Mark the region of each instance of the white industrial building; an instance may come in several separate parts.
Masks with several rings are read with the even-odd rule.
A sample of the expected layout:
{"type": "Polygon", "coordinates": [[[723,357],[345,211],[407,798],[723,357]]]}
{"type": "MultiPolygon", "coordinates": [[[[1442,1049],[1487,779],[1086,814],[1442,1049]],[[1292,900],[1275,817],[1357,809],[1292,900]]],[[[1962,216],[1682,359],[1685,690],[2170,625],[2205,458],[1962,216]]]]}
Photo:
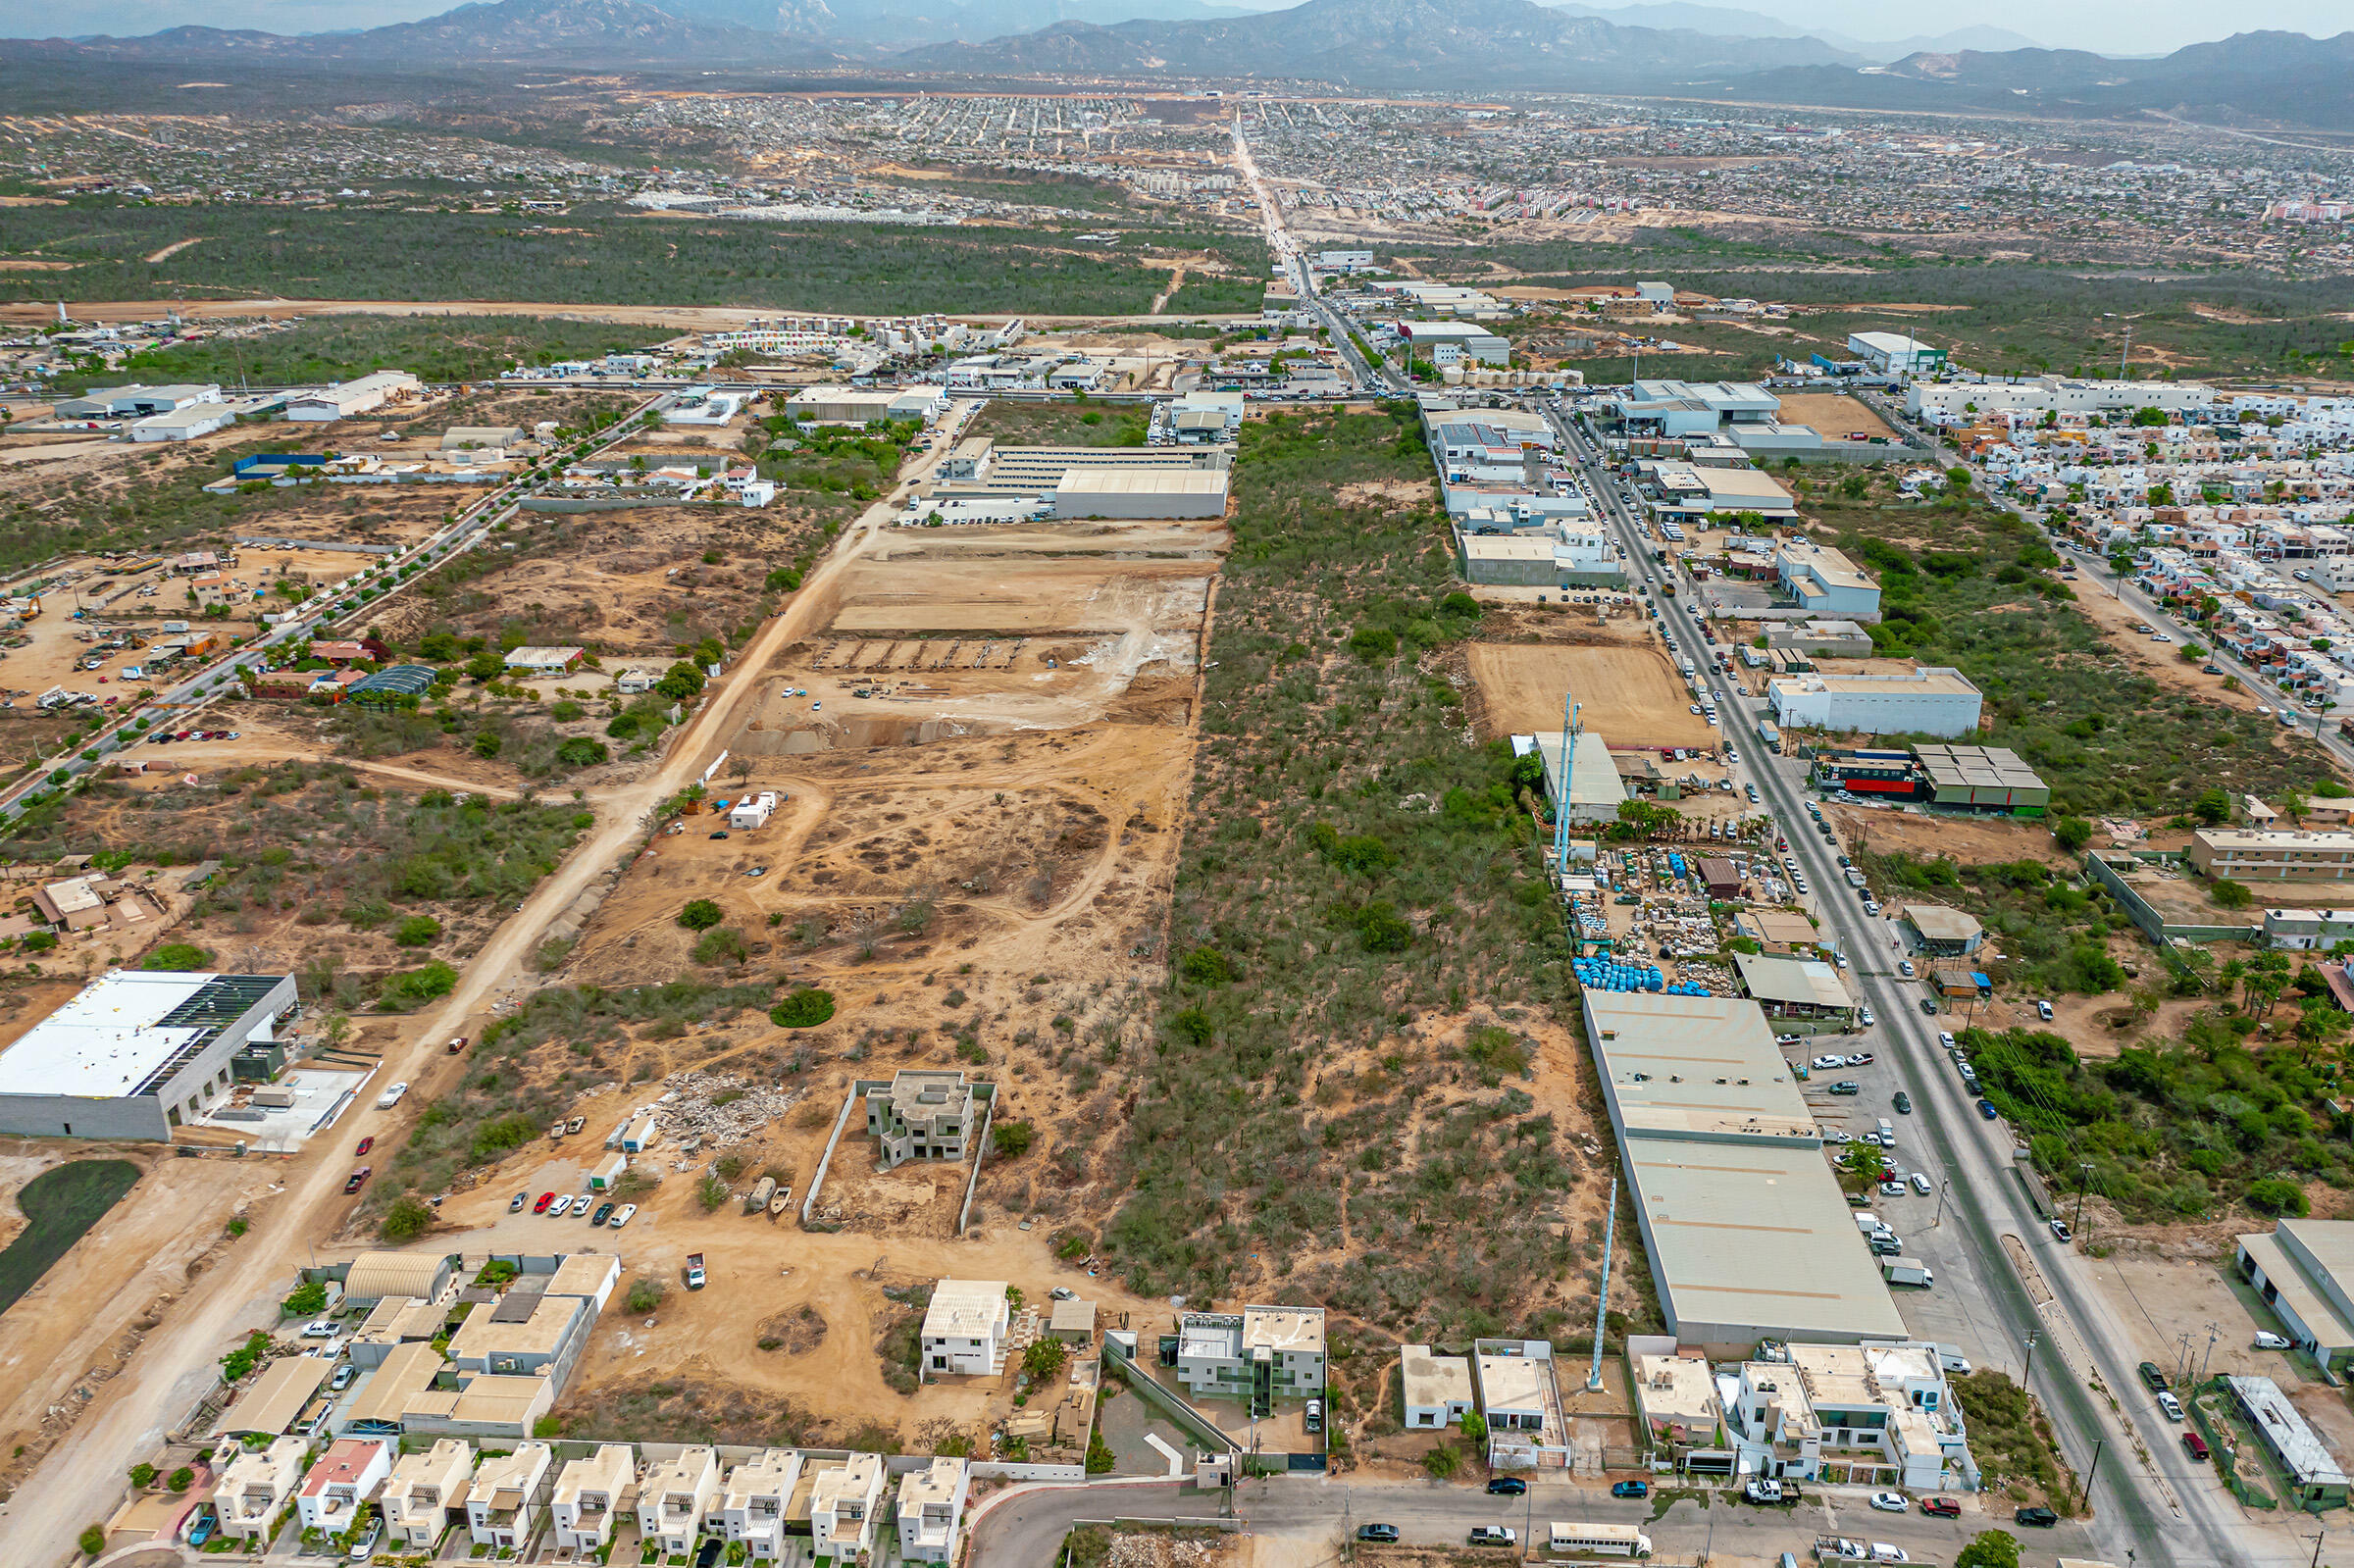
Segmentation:
{"type": "Polygon", "coordinates": [[[331,422],[371,412],[389,401],[414,396],[422,385],[415,376],[401,371],[379,371],[353,379],[289,397],[284,408],[287,420],[303,422],[331,422]]]}
{"type": "Polygon", "coordinates": [[[1781,587],[1798,599],[1811,618],[1877,617],[1882,595],[1877,582],[1840,550],[1800,540],[1786,540],[1776,548],[1774,565],[1781,587]]]}
{"type": "Polygon", "coordinates": [[[249,1042],[270,1042],[276,1026],[298,1010],[294,977],[111,970],[0,1052],[0,1133],[22,1136],[170,1140],[173,1131],[224,1099],[233,1080],[231,1061],[249,1042]]]}
{"type": "Polygon", "coordinates": [[[662,423],[673,425],[724,426],[736,419],[756,395],[752,390],[691,386],[673,394],[661,411],[662,423]]]}
{"type": "Polygon", "coordinates": [[[1581,998],[1585,1021],[1663,1316],[1678,1341],[1715,1355],[1749,1356],[1762,1339],[1823,1343],[1908,1339],[1908,1333],[1824,1157],[1821,1134],[1756,1002],[1740,999],[1587,989],[1581,998]]]}
{"type": "MultiPolygon", "coordinates": [[[[1588,730],[1569,736],[1566,798],[1567,819],[1571,824],[1586,825],[1615,822],[1619,806],[1628,798],[1621,776],[1602,737],[1588,730]]],[[[1511,737],[1515,756],[1536,752],[1543,764],[1548,797],[1561,811],[1564,744],[1562,734],[1557,733],[1511,737]]]]}
{"type": "Polygon", "coordinates": [[[134,442],[189,440],[224,429],[235,423],[235,411],[224,402],[195,402],[185,407],[150,415],[129,426],[128,433],[134,442]]]}
{"type": "Polygon", "coordinates": [[[777,807],[778,797],[775,791],[760,791],[750,796],[737,801],[730,809],[729,824],[731,829],[741,831],[755,830],[765,826],[777,807]]]}
{"type": "Polygon", "coordinates": [[[1400,336],[1409,347],[1414,356],[1430,364],[1444,366],[1469,359],[1490,366],[1508,366],[1511,355],[1509,340],[1480,326],[1460,321],[1402,321],[1396,325],[1400,336]]]}
{"type": "Polygon", "coordinates": [[[2273,1233],[2238,1236],[2236,1257],[2238,1270],[2278,1317],[2289,1338],[2325,1366],[2338,1372],[2354,1364],[2354,1221],[2282,1219],[2273,1233]]]}
{"type": "Polygon", "coordinates": [[[1885,375],[1911,376],[1932,374],[1946,365],[1949,351],[1934,347],[1907,334],[1877,331],[1852,333],[1847,340],[1847,349],[1873,370],[1885,375]]]}
{"type": "Polygon", "coordinates": [[[1937,423],[1958,423],[1982,414],[2058,412],[2092,414],[2155,408],[2169,412],[2188,412],[2205,409],[2218,400],[2213,388],[2203,383],[2083,379],[2050,376],[2015,382],[1946,381],[1930,384],[1916,381],[1907,388],[1907,411],[1937,423]]]}
{"type": "Polygon", "coordinates": [[[1214,519],[1224,517],[1228,500],[1228,474],[1221,470],[1187,470],[1075,467],[1066,471],[1054,485],[1052,508],[1057,519],[1214,519]]]}
{"type": "Polygon", "coordinates": [[[1976,733],[1982,710],[1982,694],[1959,670],[1948,667],[1922,667],[1907,675],[1831,676],[1811,674],[1777,678],[1767,683],[1767,697],[1781,728],[1870,734],[1924,734],[1951,737],[1976,733]]]}
{"type": "Polygon", "coordinates": [[[784,412],[797,424],[863,426],[879,422],[917,422],[929,426],[946,410],[947,391],[939,386],[913,386],[897,389],[868,389],[836,385],[801,387],[786,402],[784,412]]]}

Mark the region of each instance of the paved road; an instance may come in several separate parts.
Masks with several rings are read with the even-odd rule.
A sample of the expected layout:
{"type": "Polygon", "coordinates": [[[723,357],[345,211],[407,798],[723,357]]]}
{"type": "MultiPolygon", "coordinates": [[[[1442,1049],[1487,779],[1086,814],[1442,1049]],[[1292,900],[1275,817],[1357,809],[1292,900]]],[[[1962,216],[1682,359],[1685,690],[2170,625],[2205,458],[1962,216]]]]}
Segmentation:
{"type": "MultiPolygon", "coordinates": [[[[1254,1535],[1339,1543],[1366,1523],[1392,1523],[1407,1544],[1462,1545],[1473,1526],[1507,1526],[1519,1532],[1524,1544],[1555,1519],[1643,1526],[1661,1556],[1719,1551],[1766,1560],[1787,1549],[1806,1559],[1817,1535],[1832,1534],[1901,1545],[1917,1562],[1949,1562],[1972,1535],[2002,1521],[2007,1510],[1980,1511],[1972,1498],[1958,1521],[1871,1511],[1861,1493],[1811,1492],[1805,1504],[1789,1511],[1752,1507],[1717,1492],[1708,1502],[1677,1500],[1655,1519],[1656,1501],[1612,1498],[1604,1489],[1541,1478],[1523,1497],[1487,1496],[1477,1486],[1421,1480],[1399,1481],[1301,1476],[1245,1482],[1232,1501],[1243,1528],[1254,1535]]],[[[1221,1511],[1219,1494],[1173,1483],[1049,1488],[1010,1493],[980,1516],[973,1527],[971,1568],[1032,1568],[1053,1562],[1064,1536],[1080,1519],[1211,1519],[1221,1511]]],[[[2023,1531],[2038,1561],[2045,1552],[2079,1553],[2094,1549],[2085,1526],[2072,1522],[2048,1532],[2023,1531]]]]}
{"type": "MultiPolygon", "coordinates": [[[[2044,1340],[2029,1380],[2055,1421],[2063,1449],[2080,1474],[2089,1469],[2097,1442],[2106,1450],[2091,1492],[2096,1513],[2091,1534],[2105,1554],[2122,1558],[2129,1547],[2143,1564],[2267,1561],[2282,1536],[2254,1530],[2209,1470],[2187,1460],[2170,1428],[2139,1406],[2134,1343],[2073,1252],[2054,1241],[2013,1173],[2009,1131],[1979,1117],[1934,1037],[1939,1024],[1918,1012],[1919,989],[1877,965],[1889,939],[1884,923],[1867,917],[1838,873],[1837,850],[1810,829],[1797,765],[1745,745],[1735,778],[1758,784],[1815,886],[1814,910],[1846,953],[1872,955],[1873,963],[1854,972],[1860,992],[1879,1017],[1871,1038],[1884,1070],[1911,1086],[1917,1109],[1903,1138],[1917,1164],[1953,1180],[1944,1220],[1971,1256],[1967,1286],[1986,1314],[1984,1333],[2022,1346],[2031,1332],[2044,1340]],[[2001,1248],[2005,1234],[2023,1239],[2056,1299],[2038,1311],[2001,1248]],[[2147,1443],[2147,1460],[2134,1458],[2133,1436],[2147,1443]]],[[[1606,512],[1638,562],[1649,562],[1651,542],[1617,495],[1591,431],[1574,428],[1557,403],[1553,414],[1606,512]]],[[[1755,707],[1719,671],[1705,671],[1729,725],[1743,739],[1755,734],[1755,707]]],[[[1683,595],[1662,600],[1664,625],[1684,646],[1706,648],[1683,595]]],[[[2300,1561],[2301,1553],[2280,1552],[2279,1561],[2300,1561]]],[[[1655,579],[1664,568],[1641,567],[1655,579]]]]}
{"type": "Polygon", "coordinates": [[[1315,275],[1301,246],[1285,225],[1273,191],[1257,169],[1243,130],[1242,115],[1238,109],[1232,126],[1233,151],[1237,167],[1258,203],[1271,255],[1284,267],[1299,299],[1323,322],[1329,339],[1341,357],[1356,389],[1397,396],[1402,390],[1384,369],[1368,361],[1357,349],[1345,320],[1318,296],[1315,275]]]}

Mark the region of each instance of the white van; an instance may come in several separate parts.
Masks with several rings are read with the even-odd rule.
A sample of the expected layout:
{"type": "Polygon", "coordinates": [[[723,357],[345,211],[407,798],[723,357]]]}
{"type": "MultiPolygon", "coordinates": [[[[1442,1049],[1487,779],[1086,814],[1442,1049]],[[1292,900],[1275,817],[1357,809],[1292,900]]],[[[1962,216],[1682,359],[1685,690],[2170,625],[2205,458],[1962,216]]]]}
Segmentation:
{"type": "Polygon", "coordinates": [[[1894,1147],[1893,1126],[1888,1118],[1877,1118],[1876,1123],[1876,1130],[1883,1147],[1894,1147]]]}

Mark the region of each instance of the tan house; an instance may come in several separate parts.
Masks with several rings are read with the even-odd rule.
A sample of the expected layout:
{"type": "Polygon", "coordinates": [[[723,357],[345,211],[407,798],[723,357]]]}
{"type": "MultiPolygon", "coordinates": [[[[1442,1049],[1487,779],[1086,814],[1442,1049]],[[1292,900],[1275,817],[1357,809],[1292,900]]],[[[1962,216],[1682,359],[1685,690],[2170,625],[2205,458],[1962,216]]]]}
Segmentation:
{"type": "Polygon", "coordinates": [[[874,1549],[874,1533],[886,1478],[882,1455],[858,1452],[816,1471],[810,1493],[811,1537],[815,1555],[840,1561],[865,1559],[874,1549]]]}
{"type": "Polygon", "coordinates": [[[615,1519],[624,1511],[636,1507],[637,1495],[633,1451],[627,1444],[601,1443],[592,1456],[567,1461],[558,1479],[552,1508],[556,1548],[588,1556],[611,1543],[615,1519]]]}
{"type": "Polygon", "coordinates": [[[704,1520],[716,1506],[721,1493],[720,1473],[715,1449],[705,1444],[686,1447],[675,1459],[650,1471],[640,1484],[638,1510],[640,1536],[667,1556],[692,1553],[704,1520]]]}
{"type": "Polygon", "coordinates": [[[771,1448],[730,1470],[721,1497],[716,1520],[717,1530],[731,1543],[743,1543],[751,1561],[775,1561],[786,1555],[785,1520],[804,1460],[796,1450],[771,1448]]]}
{"type": "Polygon", "coordinates": [[[536,1530],[539,1512],[546,1504],[553,1462],[552,1448],[543,1442],[526,1442],[509,1454],[486,1456],[469,1492],[466,1507],[473,1542],[492,1548],[527,1545],[536,1530]]]}
{"type": "Polygon", "coordinates": [[[475,1449],[457,1439],[441,1439],[427,1452],[407,1454],[394,1464],[382,1495],[381,1504],[389,1540],[414,1547],[430,1547],[440,1539],[441,1533],[461,1516],[475,1462],[475,1449]]]}
{"type": "Polygon", "coordinates": [[[292,1502],[304,1473],[305,1442],[299,1439],[281,1436],[263,1448],[238,1452],[223,1471],[213,1493],[223,1535],[250,1542],[267,1542],[275,1533],[281,1512],[292,1502]]]}

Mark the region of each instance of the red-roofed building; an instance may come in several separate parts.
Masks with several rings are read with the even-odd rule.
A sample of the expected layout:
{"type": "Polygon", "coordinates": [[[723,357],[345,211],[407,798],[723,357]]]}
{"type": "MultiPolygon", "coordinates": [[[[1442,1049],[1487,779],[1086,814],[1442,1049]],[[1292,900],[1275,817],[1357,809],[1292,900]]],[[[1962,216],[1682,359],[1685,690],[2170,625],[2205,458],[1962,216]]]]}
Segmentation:
{"type": "Polygon", "coordinates": [[[335,1441],[306,1475],[297,1500],[302,1527],[338,1535],[350,1529],[360,1504],[370,1498],[387,1480],[391,1466],[391,1445],[384,1441],[347,1438],[335,1441]]]}

